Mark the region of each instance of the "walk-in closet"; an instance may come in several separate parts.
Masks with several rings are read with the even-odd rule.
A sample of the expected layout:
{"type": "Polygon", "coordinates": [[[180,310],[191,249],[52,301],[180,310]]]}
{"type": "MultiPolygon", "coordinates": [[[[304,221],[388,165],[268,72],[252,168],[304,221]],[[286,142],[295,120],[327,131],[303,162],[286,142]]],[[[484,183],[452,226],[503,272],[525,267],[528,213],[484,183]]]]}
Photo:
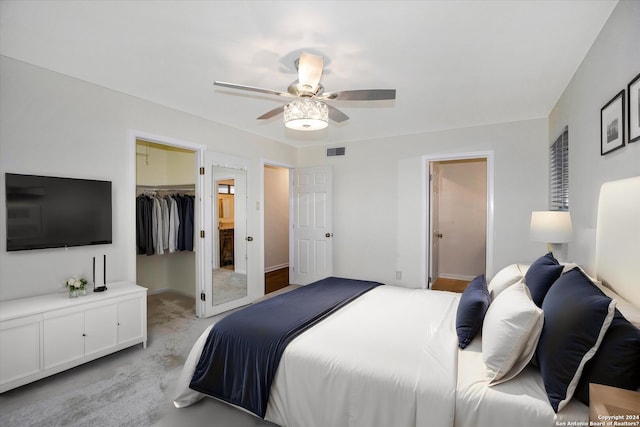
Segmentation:
{"type": "Polygon", "coordinates": [[[149,289],[150,294],[169,290],[178,292],[190,297],[194,297],[196,284],[196,268],[194,224],[196,168],[194,151],[171,146],[158,144],[142,140],[136,140],[136,209],[137,283],[149,289]]]}

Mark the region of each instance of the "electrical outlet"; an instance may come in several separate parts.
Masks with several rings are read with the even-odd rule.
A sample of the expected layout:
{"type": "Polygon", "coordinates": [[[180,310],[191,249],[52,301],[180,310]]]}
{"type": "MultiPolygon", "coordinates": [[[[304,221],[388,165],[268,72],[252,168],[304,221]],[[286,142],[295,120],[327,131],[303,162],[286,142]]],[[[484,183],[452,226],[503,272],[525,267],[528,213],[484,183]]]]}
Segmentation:
{"type": "Polygon", "coordinates": [[[400,271],[396,271],[396,278],[397,280],[401,280],[402,278],[402,272],[400,271]]]}

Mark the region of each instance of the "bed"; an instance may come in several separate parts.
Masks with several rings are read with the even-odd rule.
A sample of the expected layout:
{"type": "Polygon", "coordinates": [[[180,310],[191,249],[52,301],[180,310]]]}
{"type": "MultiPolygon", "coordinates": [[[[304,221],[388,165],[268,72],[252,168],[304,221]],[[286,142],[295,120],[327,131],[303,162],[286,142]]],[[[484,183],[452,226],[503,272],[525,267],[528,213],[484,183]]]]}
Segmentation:
{"type": "MultiPolygon", "coordinates": [[[[488,307],[484,307],[484,324],[461,348],[459,306],[468,302],[470,291],[465,294],[377,285],[292,339],[283,351],[272,381],[264,418],[281,426],[492,426],[506,423],[525,426],[555,426],[564,421],[588,426],[588,407],[577,399],[587,378],[598,378],[597,363],[607,362],[613,344],[607,332],[631,321],[633,338],[629,356],[634,364],[632,379],[637,382],[640,314],[640,262],[640,177],[604,183],[600,194],[596,235],[595,277],[588,276],[578,265],[553,266],[553,272],[561,271],[540,300],[541,308],[535,305],[536,289],[523,284],[525,276],[533,283],[540,259],[530,265],[508,266],[487,283],[478,277],[479,289],[484,286],[489,295],[488,307]],[[575,363],[576,367],[557,394],[549,377],[557,367],[546,354],[561,351],[554,347],[559,339],[554,334],[562,333],[565,324],[556,327],[557,299],[573,299],[562,295],[577,281],[590,294],[584,300],[598,300],[589,316],[598,326],[590,327],[591,340],[575,363]],[[507,335],[494,334],[494,328],[504,333],[505,318],[512,315],[527,327],[517,328],[518,339],[511,339],[514,330],[507,330],[507,335]],[[503,342],[518,341],[517,353],[513,348],[503,349],[503,342]],[[520,310],[513,301],[523,301],[528,310],[520,310]]],[[[205,331],[192,348],[179,379],[174,403],[176,407],[185,407],[203,398],[204,394],[189,388],[213,325],[205,331]]]]}

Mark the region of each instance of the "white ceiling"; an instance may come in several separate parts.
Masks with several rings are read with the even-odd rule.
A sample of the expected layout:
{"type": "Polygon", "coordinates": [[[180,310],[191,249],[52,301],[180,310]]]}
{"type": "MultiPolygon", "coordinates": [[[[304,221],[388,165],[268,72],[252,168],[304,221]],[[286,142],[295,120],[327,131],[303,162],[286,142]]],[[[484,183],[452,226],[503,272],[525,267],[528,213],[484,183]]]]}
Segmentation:
{"type": "Polygon", "coordinates": [[[358,140],[536,118],[547,117],[614,8],[618,0],[340,1],[106,1],[0,0],[0,54],[291,145],[334,144],[358,140]],[[283,103],[285,98],[213,87],[214,79],[283,91],[297,78],[294,63],[302,49],[325,57],[325,71],[321,82],[327,91],[380,88],[397,88],[397,100],[380,102],[332,102],[351,118],[342,124],[331,123],[327,130],[314,133],[286,130],[281,115],[264,122],[255,118],[283,103]]]}

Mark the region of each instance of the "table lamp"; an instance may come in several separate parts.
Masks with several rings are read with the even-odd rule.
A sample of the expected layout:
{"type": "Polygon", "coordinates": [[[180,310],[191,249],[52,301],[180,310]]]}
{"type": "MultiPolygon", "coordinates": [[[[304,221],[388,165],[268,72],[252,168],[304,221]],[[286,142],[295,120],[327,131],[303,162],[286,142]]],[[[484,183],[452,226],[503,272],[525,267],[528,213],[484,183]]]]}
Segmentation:
{"type": "Polygon", "coordinates": [[[546,242],[548,251],[552,252],[553,244],[559,244],[566,243],[571,241],[573,232],[570,214],[568,211],[533,211],[531,216],[530,233],[531,240],[542,242],[546,242]]]}

